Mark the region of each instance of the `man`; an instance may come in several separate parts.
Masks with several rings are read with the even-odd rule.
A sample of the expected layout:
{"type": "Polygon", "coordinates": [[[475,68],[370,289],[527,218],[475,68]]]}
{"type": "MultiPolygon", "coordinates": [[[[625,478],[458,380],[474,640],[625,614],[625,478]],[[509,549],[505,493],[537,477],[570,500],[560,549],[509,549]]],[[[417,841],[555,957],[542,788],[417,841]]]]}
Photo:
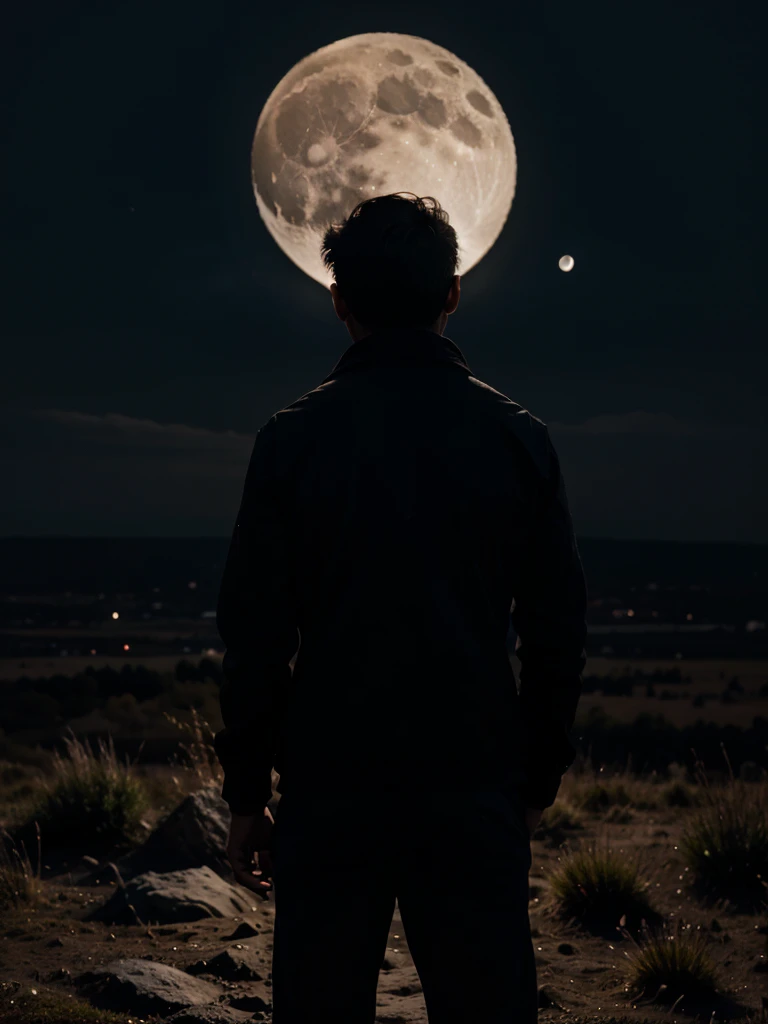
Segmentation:
{"type": "Polygon", "coordinates": [[[586,589],[559,464],[544,422],[473,376],[459,348],[442,334],[460,296],[456,234],[436,200],[401,193],[367,200],[325,233],[322,255],[333,276],[332,303],[353,341],[324,383],[270,418],[256,438],[219,597],[218,626],[226,648],[221,704],[224,727],[215,739],[232,817],[229,854],[238,881],[266,899],[274,881],[273,1011],[275,1024],[373,1024],[377,986],[396,898],[432,1024],[534,1022],[537,1015],[536,977],[527,910],[531,835],[575,754],[570,738],[584,664],[586,589]],[[510,610],[521,667],[519,693],[507,648],[510,610]],[[273,767],[279,775],[276,822],[268,809],[273,767]]]}

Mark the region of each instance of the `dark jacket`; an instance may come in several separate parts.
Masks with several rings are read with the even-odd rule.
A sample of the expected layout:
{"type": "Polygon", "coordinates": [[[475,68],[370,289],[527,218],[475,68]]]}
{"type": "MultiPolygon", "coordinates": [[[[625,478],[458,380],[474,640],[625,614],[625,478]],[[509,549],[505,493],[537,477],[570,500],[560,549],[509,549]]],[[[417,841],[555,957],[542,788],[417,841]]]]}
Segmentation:
{"type": "Polygon", "coordinates": [[[323,383],[271,417],[256,437],[220,591],[216,622],[225,646],[221,707],[224,726],[214,743],[225,772],[223,794],[235,814],[259,811],[271,797],[271,768],[280,774],[278,789],[329,792],[395,787],[408,792],[484,783],[518,786],[528,806],[548,807],[575,752],[568,735],[575,716],[584,665],[586,589],[560,469],[545,423],[474,376],[454,342],[427,329],[381,330],[351,345],[323,383]],[[518,694],[508,648],[510,611],[521,669],[518,694]]]}

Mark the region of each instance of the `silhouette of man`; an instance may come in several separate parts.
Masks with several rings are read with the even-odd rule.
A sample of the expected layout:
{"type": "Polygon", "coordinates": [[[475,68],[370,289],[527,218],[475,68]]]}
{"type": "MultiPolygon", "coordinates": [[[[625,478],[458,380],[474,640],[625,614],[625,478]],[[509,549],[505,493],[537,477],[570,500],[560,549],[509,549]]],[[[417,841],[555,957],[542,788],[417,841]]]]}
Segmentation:
{"type": "Polygon", "coordinates": [[[221,587],[217,623],[226,648],[216,749],[226,775],[222,793],[233,812],[228,853],[238,882],[266,899],[274,883],[273,1011],[275,1024],[371,1024],[396,899],[432,1024],[535,1022],[538,990],[528,916],[530,837],[576,753],[569,739],[585,667],[585,584],[559,463],[544,423],[473,375],[459,347],[442,334],[461,297],[456,234],[436,200],[401,193],[368,199],[324,234],[322,257],[333,274],[332,304],[354,340],[323,383],[271,417],[257,434],[221,587]],[[510,611],[520,665],[519,692],[509,654],[510,611]],[[279,775],[276,820],[269,811],[273,767],[279,775]]]}

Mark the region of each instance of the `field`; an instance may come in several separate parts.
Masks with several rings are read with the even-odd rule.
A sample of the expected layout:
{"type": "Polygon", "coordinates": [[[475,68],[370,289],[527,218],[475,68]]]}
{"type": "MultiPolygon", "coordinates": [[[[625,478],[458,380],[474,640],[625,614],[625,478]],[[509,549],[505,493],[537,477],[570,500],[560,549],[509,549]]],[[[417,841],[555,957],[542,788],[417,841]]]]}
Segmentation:
{"type": "MultiPolygon", "coordinates": [[[[763,771],[766,734],[752,720],[768,713],[768,663],[760,661],[651,661],[596,658],[587,663],[575,735],[586,740],[533,841],[529,907],[540,988],[540,1020],[575,1022],[657,1021],[669,1024],[686,1017],[714,1023],[731,1019],[764,1020],[768,1001],[768,905],[762,880],[748,903],[728,889],[730,871],[768,875],[768,782],[763,771]],[[688,978],[671,1007],[660,979],[652,991],[633,989],[633,960],[652,938],[633,929],[618,909],[624,896],[611,894],[611,878],[599,882],[608,895],[612,926],[598,929],[564,911],[556,874],[571,854],[607,851],[621,866],[636,865],[641,892],[663,924],[665,944],[696,936],[717,981],[702,1002],[688,978]],[[684,855],[685,837],[716,793],[738,791],[736,814],[757,798],[761,810],[747,830],[716,840],[733,846],[726,856],[724,891],[701,890],[684,855]],[[717,783],[691,773],[691,737],[705,720],[709,763],[717,783]],[[634,776],[620,765],[647,764],[658,747],[666,750],[658,770],[634,776]],[[719,740],[724,735],[740,778],[729,782],[719,740]],[[744,867],[742,853],[752,843],[756,850],[744,867]]],[[[102,811],[116,836],[128,826],[111,818],[130,807],[138,786],[143,796],[130,833],[105,847],[103,834],[79,827],[63,848],[52,825],[41,827],[42,859],[38,879],[33,867],[22,880],[0,861],[0,1021],[9,1024],[119,1024],[166,1019],[162,1015],[95,1012],[76,982],[85,970],[134,956],[185,970],[226,950],[245,948],[260,966],[251,978],[206,976],[230,1008],[262,1006],[267,1021],[274,904],[254,901],[248,911],[224,920],[207,917],[194,922],[105,924],[90,920],[90,914],[120,882],[107,865],[146,838],[189,793],[221,783],[208,726],[217,727],[218,657],[124,656],[7,659],[0,667],[0,699],[8,695],[7,709],[18,715],[18,730],[5,738],[0,760],[0,825],[14,830],[36,813],[40,794],[54,786],[67,764],[38,749],[40,716],[48,714],[50,735],[62,737],[61,715],[82,735],[113,734],[125,749],[144,749],[143,761],[123,770],[132,778],[125,800],[110,796],[102,811]],[[246,921],[253,929],[247,943],[234,944],[227,937],[246,921]],[[19,675],[39,682],[27,708],[19,675]],[[183,757],[167,757],[180,741],[186,745],[183,757]]],[[[399,914],[395,912],[379,982],[377,1020],[383,1024],[424,1024],[427,1012],[399,914]]],[[[68,793],[99,812],[104,788],[87,792],[88,756],[69,774],[68,793]]],[[[318,931],[333,908],[333,892],[318,896],[318,931]]],[[[464,898],[458,892],[445,894],[448,902],[464,898]]],[[[606,896],[599,886],[593,895],[597,903],[606,896]]],[[[76,808],[69,807],[63,834],[76,808]]]]}
{"type": "MultiPolygon", "coordinates": [[[[679,780],[670,785],[625,775],[610,779],[585,773],[568,773],[555,806],[532,841],[529,910],[537,966],[541,1021],[642,1022],[760,1020],[768,1000],[767,946],[768,920],[764,896],[748,907],[735,899],[704,896],[697,890],[682,851],[684,834],[705,796],[699,786],[679,780]],[[597,930],[562,915],[553,878],[569,850],[590,849],[593,844],[638,867],[641,887],[669,936],[697,934],[716,975],[716,989],[700,997],[692,987],[665,999],[663,983],[641,994],[632,990],[632,959],[647,940],[619,922],[622,900],[617,896],[614,926],[597,930]]],[[[226,950],[246,950],[260,967],[259,977],[223,980],[204,975],[219,985],[229,1006],[269,1006],[274,903],[254,900],[249,911],[226,919],[205,918],[194,922],[105,924],[89,920],[90,913],[115,887],[114,874],[95,884],[90,876],[93,848],[82,842],[61,859],[43,843],[45,866],[36,898],[6,909],[0,934],[0,1022],[26,1024],[38,1021],[122,1023],[165,1019],[151,1014],[100,1016],[80,997],[77,979],[84,972],[121,958],[138,957],[185,970],[226,950]],[[236,945],[230,937],[244,922],[251,926],[250,937],[236,945]],[[48,1006],[53,1016],[35,1016],[48,1006]]],[[[398,911],[391,926],[378,986],[377,1019],[382,1024],[426,1024],[426,1013],[421,988],[398,911]]],[[[158,778],[148,829],[182,796],[171,799],[167,778],[158,778]]],[[[317,901],[317,930],[322,936],[325,917],[333,913],[334,892],[321,892],[317,901]]],[[[466,892],[445,893],[448,903],[466,898],[466,892]]],[[[105,849],[96,858],[104,865],[116,855],[105,849]]],[[[269,1020],[268,1011],[252,1019],[269,1020]]],[[[337,982],[344,985],[342,964],[337,982]]]]}

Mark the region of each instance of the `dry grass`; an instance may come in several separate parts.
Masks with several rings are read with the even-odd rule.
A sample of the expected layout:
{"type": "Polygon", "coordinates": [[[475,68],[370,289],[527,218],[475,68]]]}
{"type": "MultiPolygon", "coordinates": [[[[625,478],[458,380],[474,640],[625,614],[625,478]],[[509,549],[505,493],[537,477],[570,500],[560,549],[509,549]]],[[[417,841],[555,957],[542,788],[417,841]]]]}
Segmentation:
{"type": "Polygon", "coordinates": [[[687,820],[681,840],[681,852],[692,874],[692,881],[702,893],[714,898],[725,898],[755,909],[765,904],[768,897],[768,787],[765,782],[743,782],[732,775],[725,786],[711,786],[702,770],[700,790],[704,806],[687,820]]]}
{"type": "Polygon", "coordinates": [[[627,954],[629,962],[629,991],[638,997],[645,997],[661,1003],[673,1003],[686,997],[695,1000],[715,993],[717,986],[717,974],[715,965],[710,954],[706,936],[700,931],[678,926],[676,930],[669,932],[664,931],[654,934],[647,931],[641,944],[637,945],[636,952],[627,954]]]}
{"type": "Polygon", "coordinates": [[[559,916],[597,934],[615,934],[620,927],[636,931],[643,923],[660,924],[660,916],[650,903],[647,893],[648,885],[641,877],[639,864],[624,853],[613,851],[607,844],[600,847],[594,843],[565,852],[550,876],[550,882],[559,916]]]}
{"type": "MultiPolygon", "coordinates": [[[[678,807],[690,807],[698,805],[701,798],[697,787],[679,776],[668,779],[655,775],[639,776],[628,769],[619,772],[609,773],[586,768],[579,771],[567,773],[563,779],[560,793],[574,807],[590,814],[611,815],[609,819],[614,821],[622,819],[617,809],[641,811],[678,807]]],[[[631,820],[631,814],[627,814],[625,820],[631,820]]]]}
{"type": "Polygon", "coordinates": [[[52,761],[52,776],[44,782],[40,798],[32,810],[27,824],[26,833],[34,820],[39,826],[45,843],[56,845],[70,845],[73,840],[84,847],[91,845],[106,846],[133,841],[140,831],[142,816],[148,806],[146,791],[128,761],[123,762],[117,757],[112,740],[100,740],[95,751],[87,741],[81,741],[71,732],[64,739],[66,753],[55,752],[52,761]]]}
{"type": "Polygon", "coordinates": [[[179,770],[172,777],[172,782],[177,788],[179,795],[183,797],[191,788],[195,789],[222,783],[223,773],[214,748],[214,733],[210,725],[196,709],[192,708],[190,712],[191,722],[183,721],[164,711],[164,717],[181,732],[189,737],[189,741],[179,744],[183,755],[174,757],[173,766],[179,770]]]}
{"type": "Polygon", "coordinates": [[[33,905],[38,902],[42,888],[40,876],[41,865],[40,846],[40,835],[37,831],[37,868],[33,869],[27,849],[23,844],[17,844],[8,832],[0,832],[0,912],[5,912],[18,907],[33,905]]]}

